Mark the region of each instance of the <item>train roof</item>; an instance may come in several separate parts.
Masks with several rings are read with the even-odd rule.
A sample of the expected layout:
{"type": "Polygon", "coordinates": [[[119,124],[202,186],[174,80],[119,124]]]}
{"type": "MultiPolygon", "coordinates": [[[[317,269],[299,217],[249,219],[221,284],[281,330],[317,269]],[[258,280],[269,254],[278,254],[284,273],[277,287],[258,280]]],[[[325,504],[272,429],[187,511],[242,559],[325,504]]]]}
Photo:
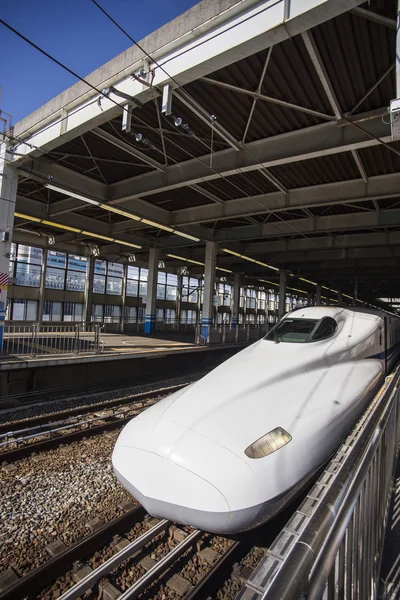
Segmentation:
{"type": "Polygon", "coordinates": [[[285,315],[285,317],[305,318],[314,319],[320,319],[326,316],[335,317],[345,312],[349,315],[352,313],[357,313],[365,317],[382,317],[388,316],[396,317],[396,315],[377,309],[360,307],[340,306],[311,306],[309,307],[299,308],[285,315]]]}

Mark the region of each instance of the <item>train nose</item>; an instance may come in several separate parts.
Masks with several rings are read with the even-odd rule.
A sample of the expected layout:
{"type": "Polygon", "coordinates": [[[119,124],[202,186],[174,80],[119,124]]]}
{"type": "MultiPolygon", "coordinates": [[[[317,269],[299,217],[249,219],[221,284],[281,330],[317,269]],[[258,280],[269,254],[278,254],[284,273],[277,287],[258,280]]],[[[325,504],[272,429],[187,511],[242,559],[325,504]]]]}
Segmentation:
{"type": "Polygon", "coordinates": [[[181,424],[172,421],[149,418],[143,413],[127,425],[121,433],[114,449],[112,460],[115,473],[121,483],[146,509],[150,514],[214,532],[229,532],[245,528],[249,515],[247,508],[261,503],[261,490],[254,474],[242,459],[212,440],[201,435],[181,424]],[[245,506],[246,512],[241,511],[245,506]]]}
{"type": "Polygon", "coordinates": [[[164,458],[146,450],[117,445],[114,450],[112,460],[114,471],[118,479],[122,484],[144,507],[151,515],[194,526],[200,529],[209,529],[210,523],[210,514],[212,517],[212,527],[216,530],[223,528],[229,517],[230,508],[224,497],[218,489],[207,481],[188,470],[164,458]],[[201,509],[197,508],[201,498],[201,509]]]}

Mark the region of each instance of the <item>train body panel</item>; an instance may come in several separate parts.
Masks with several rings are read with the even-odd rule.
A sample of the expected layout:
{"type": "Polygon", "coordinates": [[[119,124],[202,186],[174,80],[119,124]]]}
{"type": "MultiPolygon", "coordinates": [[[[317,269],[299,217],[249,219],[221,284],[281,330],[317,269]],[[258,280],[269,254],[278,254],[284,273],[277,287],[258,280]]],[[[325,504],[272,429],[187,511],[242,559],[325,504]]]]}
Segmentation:
{"type": "Polygon", "coordinates": [[[389,333],[382,314],[337,308],[316,307],[299,310],[285,317],[278,326],[286,328],[286,334],[274,340],[273,333],[237,354],[197,382],[161,401],[131,421],[123,430],[114,449],[113,464],[118,478],[151,514],[216,532],[233,532],[253,527],[274,515],[332,453],[360,416],[376,393],[384,378],[386,362],[397,359],[395,347],[400,332],[398,320],[391,316],[389,333]],[[296,344],[309,330],[317,331],[324,327],[335,332],[325,339],[296,344]],[[257,459],[251,454],[260,446],[254,443],[264,436],[270,441],[261,444],[283,444],[257,459]],[[392,344],[389,349],[384,343],[390,338],[392,344]],[[275,438],[267,437],[273,431],[275,438]]]}

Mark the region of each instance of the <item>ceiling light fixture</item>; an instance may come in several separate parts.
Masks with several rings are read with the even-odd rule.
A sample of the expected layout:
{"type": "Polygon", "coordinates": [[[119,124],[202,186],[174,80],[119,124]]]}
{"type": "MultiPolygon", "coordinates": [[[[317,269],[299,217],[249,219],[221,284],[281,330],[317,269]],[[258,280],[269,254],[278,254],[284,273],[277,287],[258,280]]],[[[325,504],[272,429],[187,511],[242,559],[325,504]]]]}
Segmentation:
{"type": "Polygon", "coordinates": [[[123,241],[123,240],[116,239],[112,240],[116,243],[127,246],[139,249],[142,247],[138,245],[130,242],[123,241]]]}
{"type": "Polygon", "coordinates": [[[101,203],[100,202],[99,207],[107,211],[115,213],[124,216],[133,220],[140,221],[140,217],[137,216],[131,213],[115,207],[111,205],[103,204],[105,203],[101,203]]]}
{"type": "Polygon", "coordinates": [[[280,269],[278,268],[263,262],[257,260],[247,256],[231,250],[226,248],[222,248],[222,251],[237,257],[242,258],[242,259],[259,265],[270,269],[275,271],[279,271],[280,269]]]}
{"type": "Polygon", "coordinates": [[[200,238],[196,237],[181,231],[175,230],[174,228],[173,233],[181,237],[183,237],[189,239],[193,241],[198,242],[200,241],[200,238]]]}
{"type": "Polygon", "coordinates": [[[46,188],[57,192],[83,201],[87,203],[99,206],[100,202],[89,198],[78,193],[55,185],[51,183],[47,183],[43,186],[46,188]]]}
{"type": "Polygon", "coordinates": [[[172,232],[175,230],[174,229],[168,226],[163,225],[155,222],[154,221],[142,218],[140,218],[140,221],[145,224],[163,230],[170,232],[172,232]]]}
{"type": "Polygon", "coordinates": [[[138,216],[132,213],[104,203],[92,199],[73,191],[58,186],[51,183],[45,183],[44,187],[91,204],[110,212],[121,215],[133,220],[138,221],[155,228],[169,232],[196,242],[200,242],[200,238],[191,235],[168,226],[138,216]]]}
{"type": "Polygon", "coordinates": [[[71,232],[82,234],[82,235],[97,238],[103,240],[112,242],[117,243],[138,249],[142,248],[142,246],[132,243],[106,236],[96,233],[85,230],[83,230],[58,223],[51,221],[46,220],[31,216],[23,213],[15,212],[14,216],[42,224],[48,226],[60,229],[71,232]]]}

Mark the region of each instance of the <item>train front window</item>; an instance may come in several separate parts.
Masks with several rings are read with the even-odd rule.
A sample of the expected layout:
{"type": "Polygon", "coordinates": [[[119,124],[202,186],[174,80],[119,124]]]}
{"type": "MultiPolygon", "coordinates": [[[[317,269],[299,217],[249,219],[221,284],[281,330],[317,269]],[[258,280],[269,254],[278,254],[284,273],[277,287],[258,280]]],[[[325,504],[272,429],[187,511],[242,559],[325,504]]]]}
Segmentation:
{"type": "Polygon", "coordinates": [[[310,341],[310,337],[319,321],[314,319],[300,319],[286,318],[273,328],[263,339],[276,342],[303,343],[310,341]]]}

